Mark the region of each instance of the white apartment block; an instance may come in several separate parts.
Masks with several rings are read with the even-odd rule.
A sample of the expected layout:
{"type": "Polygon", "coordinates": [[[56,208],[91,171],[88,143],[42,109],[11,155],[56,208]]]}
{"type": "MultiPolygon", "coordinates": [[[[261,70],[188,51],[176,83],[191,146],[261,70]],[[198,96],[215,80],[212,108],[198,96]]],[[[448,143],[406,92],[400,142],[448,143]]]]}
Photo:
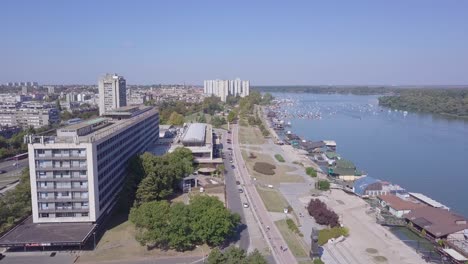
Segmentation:
{"type": "Polygon", "coordinates": [[[125,182],[127,161],[133,156],[142,153],[152,144],[156,142],[159,136],[159,112],[153,107],[134,106],[115,109],[98,118],[71,125],[57,130],[57,136],[37,136],[31,135],[25,136],[28,147],[32,202],[33,223],[70,222],[94,222],[111,211],[125,182]]]}
{"type": "Polygon", "coordinates": [[[19,126],[25,128],[31,127],[38,128],[52,124],[58,123],[60,120],[60,116],[59,111],[55,108],[44,108],[40,109],[26,108],[5,108],[1,107],[0,110],[0,126],[19,126]]]}
{"type": "Polygon", "coordinates": [[[126,80],[121,76],[114,74],[107,74],[100,79],[98,84],[99,96],[99,112],[101,116],[106,112],[117,108],[122,107],[127,105],[126,100],[126,80]]]}
{"type": "Polygon", "coordinates": [[[217,96],[221,98],[221,101],[225,102],[228,95],[244,97],[249,95],[250,89],[250,81],[243,81],[238,78],[234,80],[204,80],[204,94],[217,96]]]}

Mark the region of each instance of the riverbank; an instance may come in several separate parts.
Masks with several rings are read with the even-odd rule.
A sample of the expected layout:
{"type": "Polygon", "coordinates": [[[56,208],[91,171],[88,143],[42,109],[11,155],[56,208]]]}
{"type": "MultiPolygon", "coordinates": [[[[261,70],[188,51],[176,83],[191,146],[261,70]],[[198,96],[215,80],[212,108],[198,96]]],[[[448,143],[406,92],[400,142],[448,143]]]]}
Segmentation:
{"type": "MultiPolygon", "coordinates": [[[[376,259],[385,260],[389,263],[422,263],[423,261],[419,255],[390,232],[387,228],[383,227],[376,223],[375,218],[367,213],[367,203],[357,196],[347,194],[340,190],[333,190],[329,193],[321,193],[317,198],[323,201],[340,216],[343,225],[350,229],[350,236],[340,243],[326,246],[323,258],[326,263],[376,263],[376,259]]],[[[289,145],[283,145],[281,146],[274,144],[275,138],[279,138],[278,134],[270,127],[268,127],[272,136],[271,140],[264,144],[256,147],[263,149],[264,153],[277,154],[281,154],[285,160],[285,165],[302,167],[302,172],[297,171],[292,173],[303,176],[305,183],[280,183],[278,189],[292,207],[296,214],[301,213],[312,197],[311,192],[316,180],[305,174],[304,167],[314,167],[318,172],[318,179],[326,179],[327,177],[320,169],[318,165],[310,160],[304,151],[296,149],[289,145]]],[[[311,242],[310,238],[311,228],[317,226],[314,220],[306,214],[307,216],[298,219],[301,231],[304,235],[304,242],[310,246],[311,242]]],[[[264,111],[262,117],[266,120],[264,111]]]]}

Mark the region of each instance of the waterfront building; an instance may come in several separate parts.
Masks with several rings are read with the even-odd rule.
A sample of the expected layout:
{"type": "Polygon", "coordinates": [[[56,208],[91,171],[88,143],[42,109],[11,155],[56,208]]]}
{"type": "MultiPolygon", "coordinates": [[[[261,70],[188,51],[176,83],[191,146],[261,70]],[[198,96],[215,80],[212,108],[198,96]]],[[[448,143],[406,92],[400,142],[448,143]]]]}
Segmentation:
{"type": "Polygon", "coordinates": [[[444,205],[421,193],[410,192],[408,193],[410,197],[427,205],[430,206],[437,208],[439,208],[449,210],[450,208],[444,205]]]}
{"type": "Polygon", "coordinates": [[[144,152],[149,146],[157,141],[159,134],[159,113],[154,107],[134,106],[107,110],[104,116],[58,129],[56,136],[41,136],[29,135],[25,137],[28,147],[32,204],[32,217],[34,223],[95,222],[110,212],[116,202],[119,193],[125,181],[127,161],[133,156],[144,152]]]}
{"type": "Polygon", "coordinates": [[[106,111],[110,111],[110,110],[125,106],[127,105],[126,100],[126,81],[123,77],[116,74],[107,74],[100,79],[98,84],[99,96],[99,111],[100,115],[104,115],[106,111]]]}
{"type": "Polygon", "coordinates": [[[382,207],[386,208],[391,214],[399,218],[404,217],[402,216],[411,212],[411,210],[412,210],[426,206],[426,205],[419,203],[412,202],[408,200],[405,200],[395,195],[391,194],[386,194],[388,195],[381,195],[377,196],[377,198],[382,207]]]}
{"type": "MultiPolygon", "coordinates": [[[[339,178],[340,180],[349,181],[353,181],[362,177],[363,177],[363,173],[358,171],[355,166],[351,161],[343,159],[337,159],[334,161],[335,165],[329,168],[329,175],[339,178]]],[[[334,155],[331,154],[335,152],[327,152],[326,157],[331,160],[333,160],[333,158],[336,158],[336,154],[334,155]]]]}
{"type": "Polygon", "coordinates": [[[244,97],[249,95],[250,89],[250,81],[243,81],[238,78],[234,80],[204,80],[204,94],[209,95],[213,95],[219,97],[224,103],[229,95],[233,96],[237,96],[244,97]]]}
{"type": "Polygon", "coordinates": [[[407,221],[412,223],[412,226],[418,230],[418,231],[425,230],[428,236],[433,239],[449,238],[450,235],[453,240],[460,239],[465,239],[463,234],[468,234],[468,223],[466,218],[458,214],[451,211],[439,208],[435,208],[430,206],[427,206],[419,208],[413,210],[404,216],[407,221]]]}

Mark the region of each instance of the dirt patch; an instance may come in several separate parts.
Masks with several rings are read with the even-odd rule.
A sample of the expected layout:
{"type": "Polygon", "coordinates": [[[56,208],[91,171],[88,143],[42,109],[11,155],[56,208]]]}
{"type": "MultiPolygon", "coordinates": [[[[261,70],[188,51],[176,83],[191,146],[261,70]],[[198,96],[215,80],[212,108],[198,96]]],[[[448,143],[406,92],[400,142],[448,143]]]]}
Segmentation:
{"type": "Polygon", "coordinates": [[[376,263],[382,263],[387,262],[387,258],[383,256],[374,256],[373,259],[376,263]]]}
{"type": "Polygon", "coordinates": [[[366,251],[367,253],[372,254],[377,254],[378,252],[378,250],[374,248],[367,248],[366,251]]]}
{"type": "Polygon", "coordinates": [[[253,167],[253,170],[259,173],[267,175],[274,175],[275,173],[274,169],[277,167],[269,163],[263,162],[256,162],[253,167]]]}

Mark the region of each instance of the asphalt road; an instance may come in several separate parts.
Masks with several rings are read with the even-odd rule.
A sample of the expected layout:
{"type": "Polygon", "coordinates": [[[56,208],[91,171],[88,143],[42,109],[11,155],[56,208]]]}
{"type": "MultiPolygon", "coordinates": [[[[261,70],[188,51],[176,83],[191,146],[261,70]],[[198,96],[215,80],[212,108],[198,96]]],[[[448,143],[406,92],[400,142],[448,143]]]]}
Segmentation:
{"type": "Polygon", "coordinates": [[[272,220],[257,191],[247,170],[241,154],[238,132],[239,129],[237,125],[232,125],[232,140],[234,152],[233,155],[234,160],[237,165],[236,170],[238,170],[241,180],[244,184],[244,191],[246,194],[252,208],[255,216],[260,223],[259,225],[264,236],[264,237],[268,237],[268,243],[276,263],[292,264],[298,262],[288,248],[285,252],[279,248],[287,246],[281,234],[272,220]]]}
{"type": "Polygon", "coordinates": [[[8,161],[0,162],[0,170],[4,170],[6,171],[5,175],[6,174],[12,171],[19,170],[20,170],[28,166],[28,159],[22,159],[24,160],[14,161],[8,161]],[[14,165],[17,164],[16,166],[14,165]]]}
{"type": "Polygon", "coordinates": [[[227,207],[232,211],[237,213],[241,216],[241,220],[243,224],[240,226],[238,236],[236,239],[239,243],[239,247],[247,251],[249,246],[250,242],[249,234],[245,219],[243,206],[241,200],[239,190],[240,186],[237,185],[235,175],[231,165],[237,166],[229,161],[233,158],[228,154],[233,151],[228,149],[231,148],[232,150],[232,145],[227,143],[228,138],[232,139],[231,135],[226,132],[228,131],[216,129],[215,131],[217,134],[221,134],[222,150],[224,154],[224,165],[226,170],[225,177],[226,191],[227,207]]]}

